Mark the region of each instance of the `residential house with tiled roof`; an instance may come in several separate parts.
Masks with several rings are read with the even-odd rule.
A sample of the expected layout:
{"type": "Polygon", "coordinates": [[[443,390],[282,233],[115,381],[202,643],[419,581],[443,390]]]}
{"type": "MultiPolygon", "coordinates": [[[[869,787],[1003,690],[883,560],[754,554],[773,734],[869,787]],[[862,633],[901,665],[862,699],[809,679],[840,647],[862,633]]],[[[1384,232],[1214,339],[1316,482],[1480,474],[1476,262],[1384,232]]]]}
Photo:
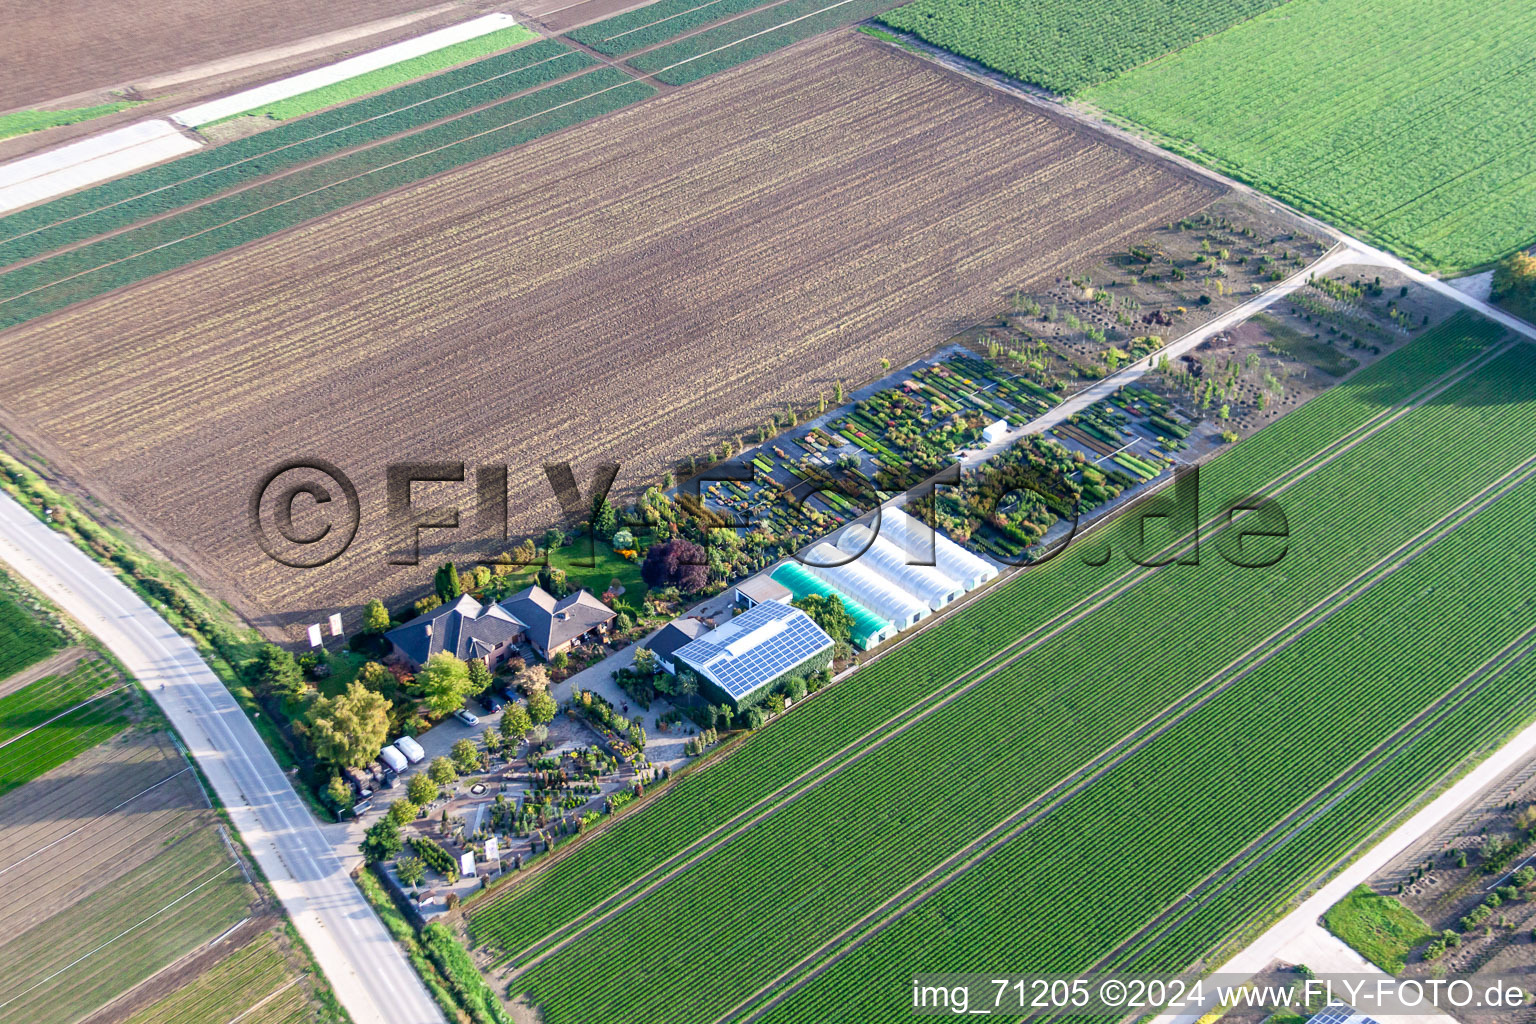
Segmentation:
{"type": "Polygon", "coordinates": [[[617,613],[584,588],[559,600],[536,584],[503,600],[499,606],[523,624],[528,642],[542,658],[548,659],[580,642],[605,638],[611,628],[617,613]]]}
{"type": "Polygon", "coordinates": [[[434,654],[445,651],[463,660],[479,659],[494,671],[513,654],[517,642],[525,634],[526,624],[501,605],[485,604],[466,594],[385,633],[394,653],[419,669],[434,654]]]}

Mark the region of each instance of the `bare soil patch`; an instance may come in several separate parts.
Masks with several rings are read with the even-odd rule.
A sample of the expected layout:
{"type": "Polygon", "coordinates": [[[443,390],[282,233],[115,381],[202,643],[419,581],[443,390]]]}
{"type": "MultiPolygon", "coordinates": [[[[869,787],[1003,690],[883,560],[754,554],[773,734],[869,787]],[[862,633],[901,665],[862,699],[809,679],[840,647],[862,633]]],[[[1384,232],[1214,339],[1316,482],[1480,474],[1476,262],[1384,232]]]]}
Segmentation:
{"type": "Polygon", "coordinates": [[[269,47],[280,46],[365,23],[435,6],[428,0],[346,0],[321,4],[289,0],[229,0],[214,7],[191,0],[109,2],[105,0],[84,0],[65,9],[14,0],[4,0],[0,12],[7,29],[0,46],[0,93],[6,110],[143,79],[269,47]]]}
{"type": "Polygon", "coordinates": [[[424,534],[422,559],[490,557],[507,546],[497,525],[475,523],[474,466],[507,464],[511,535],[541,530],[562,515],[540,466],[570,460],[584,488],[595,463],[617,461],[624,495],[784,408],[883,375],[995,311],[1009,292],[1124,249],[1129,239],[1208,205],[1218,191],[1181,170],[916,58],[852,33],[821,39],[300,229],[0,337],[0,356],[18,367],[0,386],[0,416],[272,634],[298,638],[304,624],[377,594],[389,598],[423,588],[430,570],[389,565],[401,535],[386,528],[385,464],[396,461],[466,462],[467,482],[418,490],[417,502],[461,505],[464,530],[424,534]],[[346,554],[317,571],[279,567],[258,547],[246,509],[258,481],[280,462],[321,457],[343,468],[358,487],[363,524],[346,554]]]}

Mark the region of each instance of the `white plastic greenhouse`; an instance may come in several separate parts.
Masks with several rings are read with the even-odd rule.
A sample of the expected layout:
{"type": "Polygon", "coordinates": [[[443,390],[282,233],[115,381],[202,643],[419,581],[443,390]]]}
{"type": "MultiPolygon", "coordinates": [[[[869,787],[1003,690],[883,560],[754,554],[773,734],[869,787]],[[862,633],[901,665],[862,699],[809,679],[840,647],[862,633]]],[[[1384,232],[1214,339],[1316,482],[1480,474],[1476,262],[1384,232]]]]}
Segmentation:
{"type": "Polygon", "coordinates": [[[811,574],[850,596],[879,615],[890,620],[900,630],[911,626],[931,613],[930,608],[922,601],[893,584],[883,576],[849,559],[848,554],[826,542],[821,542],[805,554],[801,564],[811,574]]]}
{"type": "Polygon", "coordinates": [[[941,571],[962,584],[967,592],[994,578],[998,570],[989,563],[900,509],[886,507],[880,514],[878,534],[902,550],[910,561],[924,562],[932,560],[941,571]]]}
{"type": "Polygon", "coordinates": [[[857,564],[874,571],[905,591],[920,598],[933,610],[939,610],[964,593],[964,586],[934,566],[914,565],[906,552],[885,538],[878,536],[865,525],[854,525],[845,530],[838,540],[838,547],[847,554],[857,556],[857,564]]]}

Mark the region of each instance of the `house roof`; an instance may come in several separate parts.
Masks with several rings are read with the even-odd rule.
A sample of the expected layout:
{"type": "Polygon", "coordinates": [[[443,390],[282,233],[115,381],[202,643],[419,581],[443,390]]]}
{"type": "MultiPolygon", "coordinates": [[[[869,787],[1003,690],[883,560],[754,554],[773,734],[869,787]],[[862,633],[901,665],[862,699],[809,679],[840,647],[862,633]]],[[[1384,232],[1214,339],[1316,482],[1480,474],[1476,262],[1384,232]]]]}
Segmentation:
{"type": "Polygon", "coordinates": [[[418,665],[425,663],[432,654],[445,651],[465,660],[484,657],[499,645],[511,640],[524,630],[526,623],[501,606],[483,604],[466,594],[388,632],[386,636],[409,658],[418,665]]]}
{"type": "Polygon", "coordinates": [[[526,625],[527,635],[539,648],[549,651],[615,618],[614,611],[585,589],[558,600],[536,584],[503,600],[499,606],[526,625]]]}
{"type": "Polygon", "coordinates": [[[736,586],[736,591],[755,602],[770,601],[777,601],[788,604],[791,599],[791,592],[781,584],[766,574],[760,574],[744,581],[736,586]]]}
{"type": "Polygon", "coordinates": [[[765,601],[676,650],[675,659],[686,664],[738,700],[832,647],[834,642],[803,611],[777,601],[765,601]]]}
{"type": "Polygon", "coordinates": [[[698,618],[685,618],[673,621],[656,633],[645,645],[658,657],[671,662],[676,651],[691,641],[709,632],[709,627],[698,618]]]}

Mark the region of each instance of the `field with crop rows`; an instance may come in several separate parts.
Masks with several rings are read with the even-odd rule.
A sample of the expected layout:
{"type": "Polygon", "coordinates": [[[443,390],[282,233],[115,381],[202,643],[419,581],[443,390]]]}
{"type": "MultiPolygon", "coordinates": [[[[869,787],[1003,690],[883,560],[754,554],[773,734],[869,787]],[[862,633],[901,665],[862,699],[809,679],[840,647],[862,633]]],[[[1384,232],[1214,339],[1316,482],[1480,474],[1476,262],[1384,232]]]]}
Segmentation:
{"type": "Polygon", "coordinates": [[[135,700],[133,691],[104,660],[83,661],[63,677],[46,677],[0,699],[0,795],[66,762],[127,726],[135,700]]]}
{"type": "Polygon", "coordinates": [[[592,66],[596,61],[553,41],[543,41],[299,120],[197,152],[0,218],[0,266],[31,258],[213,198],[226,191],[354,147],[367,146],[426,123],[455,115],[592,66]]]}
{"type": "Polygon", "coordinates": [[[659,0],[623,14],[574,29],[566,33],[567,37],[606,55],[620,56],[654,46],[719,21],[773,6],[782,0],[659,0]]]}
{"type": "Polygon", "coordinates": [[[166,844],[189,829],[207,827],[211,819],[195,778],[165,732],[143,730],[121,734],[79,755],[66,764],[0,797],[0,898],[4,898],[12,931],[19,933],[155,857],[166,844]]]}
{"type": "Polygon", "coordinates": [[[1157,133],[1175,148],[1425,266],[1448,273],[1484,264],[1536,240],[1536,141],[1529,129],[1529,98],[1536,84],[1530,41],[1536,29],[1536,9],[1518,0],[1427,2],[1420,0],[1297,0],[1087,91],[1083,99],[1157,133]]]}
{"type": "Polygon", "coordinates": [[[154,727],[116,735],[0,796],[0,897],[7,907],[8,930],[0,942],[0,955],[7,964],[7,984],[0,994],[0,1022],[64,1023],[85,1017],[221,933],[245,916],[256,896],[222,836],[221,827],[189,765],[167,733],[154,727]]]}
{"type": "Polygon", "coordinates": [[[423,76],[436,75],[456,65],[475,60],[538,39],[538,35],[524,26],[515,25],[476,37],[267,105],[249,110],[246,114],[280,120],[298,117],[380,91],[423,76]]]}
{"type": "Polygon", "coordinates": [[[24,603],[31,599],[9,577],[0,572],[0,681],[41,660],[64,645],[64,640],[58,629],[35,613],[24,603]]]}
{"type": "MultiPolygon", "coordinates": [[[[709,89],[684,90],[353,211],[0,337],[0,354],[27,369],[0,382],[0,404],[68,461],[90,468],[91,488],[132,508],[207,580],[233,581],[231,598],[264,627],[307,622],[310,609],[352,607],[361,593],[395,594],[420,584],[419,572],[391,568],[382,503],[364,503],[364,523],[347,554],[319,572],[278,571],[245,531],[232,531],[261,472],[297,452],[332,453],[365,494],[382,492],[384,462],[407,450],[509,465],[513,533],[537,531],[561,515],[538,466],[552,458],[571,459],[584,486],[591,459],[620,461],[619,489],[634,493],[672,466],[798,401],[882,375],[878,360],[911,361],[952,328],[990,313],[1004,288],[1046,275],[1083,254],[1119,251],[1135,233],[1199,209],[1215,196],[1209,187],[862,36],[848,34],[722,74],[709,89]],[[901,104],[912,116],[894,120],[871,113],[881,103],[901,104]],[[110,381],[94,370],[106,360],[122,367],[110,381]]],[[[485,540],[463,539],[459,550],[488,557],[485,540]]]]}
{"type": "Polygon", "coordinates": [[[686,0],[687,10],[657,21],[650,7],[570,33],[571,38],[583,41],[590,37],[603,52],[627,53],[650,47],[628,59],[630,66],[653,74],[657,81],[680,86],[890,8],[891,0],[786,0],[775,4],[738,0],[698,7],[686,0]],[[720,20],[728,15],[742,15],[664,46],[659,43],[720,20]]]}
{"type": "Polygon", "coordinates": [[[1010,0],[917,0],[880,16],[880,21],[1014,77],[1062,94],[1072,94],[1285,2],[1281,0],[1045,0],[1025,4],[1010,0]]]}
{"type": "Polygon", "coordinates": [[[277,932],[268,932],[233,953],[189,983],[127,1018],[125,1024],[201,1024],[239,1020],[243,1024],[285,1024],[316,1019],[307,994],[294,977],[291,965],[282,948],[285,937],[277,932]]]}
{"type": "MultiPolygon", "coordinates": [[[[1346,450],[1320,434],[1308,448],[1289,447],[1284,504],[1294,526],[1282,587],[1273,576],[1208,560],[1185,571],[1144,572],[1109,608],[1008,656],[993,673],[970,676],[975,684],[870,755],[830,777],[675,879],[515,979],[552,1020],[592,1019],[616,1008],[664,1021],[686,1004],[692,1012],[721,1013],[929,871],[936,871],[992,828],[1027,822],[1062,779],[1104,764],[1106,748],[1169,706],[1187,702],[1150,744],[1064,805],[1069,810],[1130,793],[1112,781],[1135,769],[1168,775],[1166,749],[1227,751],[1226,745],[1180,739],[1234,708],[1292,706],[1281,698],[1233,698],[1253,688],[1282,689],[1291,676],[1262,668],[1264,660],[1357,636],[1330,621],[1392,604],[1391,587],[1417,587],[1466,562],[1427,544],[1426,535],[1536,452],[1536,431],[1505,431],[1505,418],[1536,366],[1530,348],[1522,347],[1414,410],[1392,417],[1375,391],[1387,374],[1366,376],[1344,402],[1320,400],[1271,430],[1304,435],[1354,409],[1356,444],[1346,450]],[[673,951],[709,949],[709,970],[687,970],[691,993],[682,1002],[670,983],[673,951]],[[1417,494],[1417,480],[1443,472],[1447,493],[1406,513],[1394,495],[1417,494]],[[727,875],[759,879],[749,900],[709,900],[727,875]],[[1143,656],[1131,663],[1122,649],[1128,621],[1137,622],[1143,656]],[[919,816],[910,782],[928,771],[944,784],[924,793],[919,816]],[[1424,460],[1433,437],[1464,438],[1465,447],[1424,460]],[[617,963],[646,963],[648,984],[636,987],[617,963]],[[653,948],[660,921],[678,944],[653,948]]],[[[594,845],[584,866],[574,856],[528,890],[474,913],[475,932],[511,954],[609,889],[614,858],[621,866],[617,887],[669,850],[668,836],[640,817],[594,845]],[[561,887],[577,871],[586,888],[561,887]],[[640,850],[621,848],[629,836],[639,837],[640,850]]],[[[766,789],[751,744],[646,813],[689,822],[697,836],[745,803],[729,784],[766,789]],[[723,801],[684,798],[719,786],[726,786],[723,801]]],[[[1085,602],[1125,567],[1095,570],[1069,558],[1006,588],[974,613],[1018,625],[1004,604],[1022,601],[1048,615],[1069,595],[1085,602]],[[1057,594],[1062,579],[1078,585],[1057,594]]],[[[1254,486],[1274,479],[1268,430],[1213,466],[1217,494],[1259,470],[1254,486]]],[[[1462,527],[1496,550],[1525,510],[1508,497],[1462,527]]],[[[1425,688],[1404,696],[1403,719],[1449,684],[1458,667],[1425,656],[1425,688]]],[[[1428,622],[1467,598],[1501,600],[1487,577],[1421,609],[1428,622]]],[[[898,687],[904,658],[866,670],[878,678],[851,699],[873,700],[882,683],[898,687]]],[[[1464,324],[1438,339],[1464,351],[1490,340],[1486,330],[1464,324]]],[[[1320,743],[1320,770],[1347,768],[1355,753],[1320,743]]],[[[1090,948],[1110,952],[1106,937],[1065,916],[1090,948]]],[[[1506,622],[1517,633],[1536,624],[1518,600],[1506,622]]],[[[1061,866],[1030,841],[1028,863],[1046,872],[1061,866]]],[[[931,632],[973,644],[963,618],[931,632]]],[[[1386,361],[1413,376],[1440,360],[1386,361]]],[[[1465,657],[1485,656],[1508,639],[1501,630],[1465,657]]],[[[1013,840],[1022,844],[1061,816],[1051,814],[1013,840]]],[[[1246,820],[1231,833],[1240,846],[1256,837],[1246,820]]],[[[829,727],[813,703],[806,730],[829,727]]],[[[966,679],[965,661],[938,670],[966,679]]],[[[1337,651],[1314,656],[1338,672],[1337,651]]],[[[791,758],[786,773],[808,768],[807,760],[791,758]]],[[[1277,813],[1283,805],[1271,802],[1254,813],[1277,813]]],[[[830,737],[816,748],[822,757],[832,753],[830,737]]],[[[1010,843],[993,860],[1009,863],[1010,843]]],[[[1186,888],[1193,865],[1180,863],[1186,888]]]]}
{"type": "Polygon", "coordinates": [[[654,90],[615,68],[603,68],[500,103],[261,183],[137,227],[14,269],[0,277],[0,328],[11,326],[268,235],[398,187],[409,184],[622,107],[652,94],[654,90]]]}
{"type": "Polygon", "coordinates": [[[188,1024],[239,1019],[256,1024],[331,1021],[333,1016],[316,997],[307,955],[290,940],[280,918],[267,912],[221,834],[223,828],[191,766],[165,729],[140,728],[120,733],[0,797],[0,900],[6,907],[8,929],[0,947],[8,965],[7,984],[0,994],[0,1023],[67,1022],[91,1017],[151,1024],[188,1024]],[[254,918],[235,932],[224,934],[248,914],[254,918]],[[207,947],[208,940],[223,935],[220,946],[207,947]]]}

